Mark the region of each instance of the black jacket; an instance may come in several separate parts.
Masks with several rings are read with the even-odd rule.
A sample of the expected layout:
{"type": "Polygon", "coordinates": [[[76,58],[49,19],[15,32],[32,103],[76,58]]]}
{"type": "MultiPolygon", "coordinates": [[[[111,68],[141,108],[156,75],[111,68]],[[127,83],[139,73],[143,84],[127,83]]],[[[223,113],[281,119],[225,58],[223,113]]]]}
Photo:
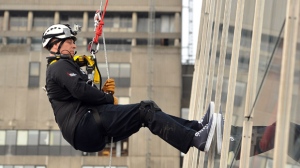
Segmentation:
{"type": "Polygon", "coordinates": [[[92,106],[106,104],[113,104],[113,97],[111,94],[107,94],[98,89],[97,88],[86,83],[88,79],[87,74],[71,59],[61,59],[51,64],[49,63],[54,59],[48,59],[48,66],[46,74],[46,86],[47,94],[55,115],[55,119],[61,131],[64,138],[74,147],[74,133],[77,125],[82,116],[88,111],[86,110],[92,106]]]}

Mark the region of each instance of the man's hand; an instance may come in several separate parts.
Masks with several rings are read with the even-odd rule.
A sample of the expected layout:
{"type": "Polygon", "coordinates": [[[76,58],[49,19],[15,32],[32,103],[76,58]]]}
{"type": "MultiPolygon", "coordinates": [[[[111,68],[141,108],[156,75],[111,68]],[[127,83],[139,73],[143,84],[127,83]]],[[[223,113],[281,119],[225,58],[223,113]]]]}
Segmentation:
{"type": "Polygon", "coordinates": [[[113,95],[114,101],[114,105],[117,105],[118,103],[118,98],[114,96],[113,95]]]}
{"type": "Polygon", "coordinates": [[[115,83],[114,79],[110,78],[108,79],[107,79],[102,88],[102,91],[107,93],[114,94],[115,92],[115,83]]]}

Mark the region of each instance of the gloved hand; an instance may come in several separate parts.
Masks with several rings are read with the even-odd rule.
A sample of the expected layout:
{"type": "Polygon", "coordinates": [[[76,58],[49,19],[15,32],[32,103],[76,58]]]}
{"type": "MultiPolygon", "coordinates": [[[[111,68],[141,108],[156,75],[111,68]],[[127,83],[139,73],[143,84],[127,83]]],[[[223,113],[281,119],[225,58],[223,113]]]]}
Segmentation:
{"type": "Polygon", "coordinates": [[[118,103],[118,98],[114,96],[113,95],[114,101],[114,105],[117,105],[118,103]]]}
{"type": "Polygon", "coordinates": [[[107,79],[102,88],[102,91],[107,93],[114,94],[115,92],[115,83],[114,79],[110,78],[108,79],[107,79]]]}

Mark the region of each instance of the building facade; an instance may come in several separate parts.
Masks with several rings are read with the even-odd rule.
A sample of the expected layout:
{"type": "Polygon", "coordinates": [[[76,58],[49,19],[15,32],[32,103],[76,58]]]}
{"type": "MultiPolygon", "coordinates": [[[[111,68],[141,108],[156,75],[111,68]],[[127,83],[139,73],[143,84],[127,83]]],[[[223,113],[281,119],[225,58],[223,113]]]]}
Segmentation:
{"type": "MultiPolygon", "coordinates": [[[[101,168],[109,165],[110,146],[97,153],[88,153],[75,150],[63,139],[54,118],[52,110],[46,94],[42,88],[45,84],[46,58],[48,52],[41,47],[41,37],[46,28],[53,24],[61,23],[70,25],[77,24],[83,27],[78,35],[77,48],[77,54],[88,55],[87,46],[94,36],[94,24],[93,19],[95,12],[99,8],[101,1],[86,0],[62,1],[55,0],[51,1],[19,0],[4,1],[0,0],[0,53],[1,66],[0,70],[2,74],[0,78],[0,106],[0,167],[9,168],[101,168]]],[[[181,35],[181,1],[177,0],[159,1],[127,1],[115,0],[109,1],[104,21],[103,38],[101,36],[99,52],[96,54],[103,81],[108,77],[106,70],[108,66],[110,77],[116,80],[116,95],[119,99],[119,104],[134,103],[151,98],[166,112],[172,115],[180,116],[181,102],[181,51],[180,47],[181,35]],[[105,63],[105,53],[108,59],[108,65],[105,63]],[[151,20],[155,26],[150,27],[151,20]],[[105,41],[106,47],[102,47],[105,41]]],[[[180,167],[180,152],[159,138],[151,134],[148,129],[142,128],[139,132],[127,139],[113,144],[112,167],[118,168],[165,167],[180,167]]]]}

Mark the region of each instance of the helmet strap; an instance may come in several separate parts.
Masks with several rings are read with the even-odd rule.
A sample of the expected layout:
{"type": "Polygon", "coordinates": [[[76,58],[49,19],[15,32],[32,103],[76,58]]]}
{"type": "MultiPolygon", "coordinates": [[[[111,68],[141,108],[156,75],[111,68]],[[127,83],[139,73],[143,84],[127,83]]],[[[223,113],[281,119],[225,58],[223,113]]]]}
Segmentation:
{"type": "Polygon", "coordinates": [[[57,39],[55,40],[54,40],[47,45],[46,48],[49,52],[50,51],[54,44],[55,44],[61,41],[62,40],[57,39]]]}
{"type": "Polygon", "coordinates": [[[58,47],[56,54],[60,54],[60,50],[62,46],[62,45],[66,40],[67,39],[63,39],[63,41],[62,39],[58,47]]]}

